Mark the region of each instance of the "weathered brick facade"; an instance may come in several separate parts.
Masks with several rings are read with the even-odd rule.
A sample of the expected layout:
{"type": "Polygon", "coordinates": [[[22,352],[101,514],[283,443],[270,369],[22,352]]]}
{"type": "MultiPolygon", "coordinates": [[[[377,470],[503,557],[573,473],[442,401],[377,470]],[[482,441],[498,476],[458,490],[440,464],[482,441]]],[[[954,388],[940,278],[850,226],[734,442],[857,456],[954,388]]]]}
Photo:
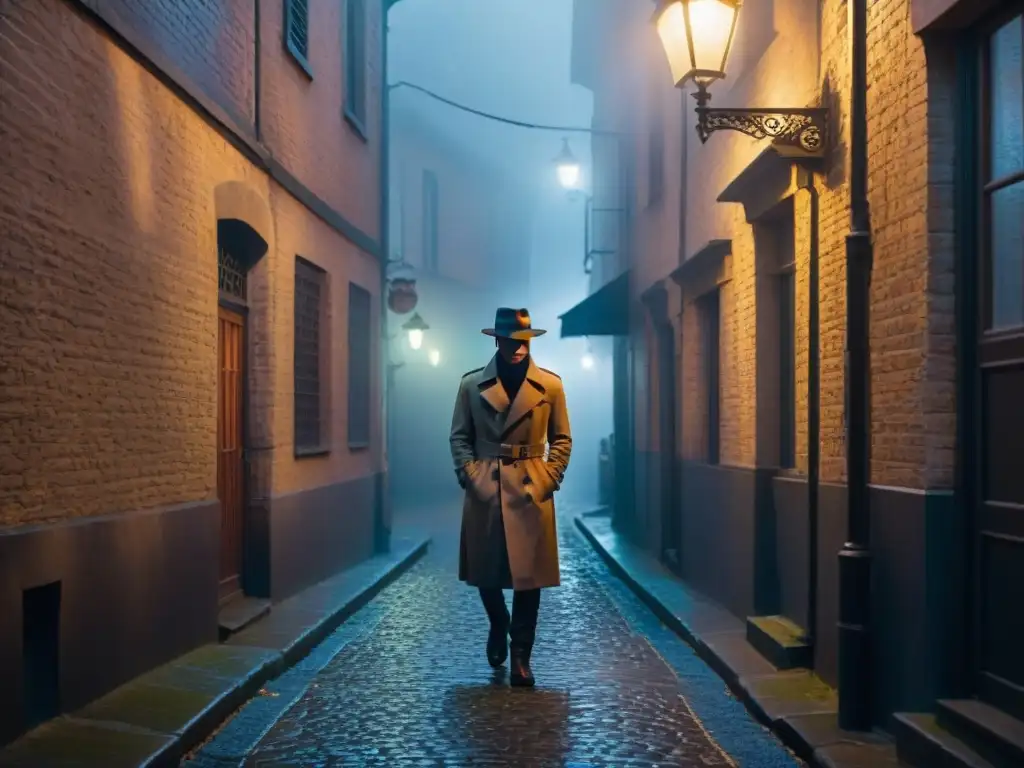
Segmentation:
{"type": "MultiPolygon", "coordinates": [[[[577,11],[617,21],[604,27],[601,45],[618,51],[615,71],[593,64],[588,84],[595,93],[595,114],[634,137],[627,152],[638,183],[629,191],[631,292],[636,299],[667,290],[667,310],[638,300],[630,307],[636,488],[628,523],[657,552],[679,547],[679,575],[741,616],[780,612],[801,626],[808,620],[806,572],[808,557],[817,557],[816,672],[836,683],[838,575],[835,557],[846,536],[845,346],[846,342],[846,237],[850,230],[850,66],[848,7],[846,0],[826,0],[809,14],[806,3],[785,0],[742,8],[727,79],[712,85],[713,107],[828,107],[831,139],[827,158],[807,175],[783,159],[762,155],[769,143],[728,131],[715,132],[703,145],[696,138],[691,85],[675,90],[646,3],[630,11],[577,4],[577,11]],[[779,226],[790,228],[795,291],[794,354],[795,466],[779,471],[780,384],[778,300],[773,285],[781,268],[765,243],[766,231],[779,226]],[[808,554],[808,406],[812,235],[816,235],[818,267],[819,419],[818,552],[808,554]],[[716,288],[719,293],[719,461],[708,464],[709,398],[704,368],[708,357],[698,303],[716,288]],[[658,394],[664,365],[674,365],[677,390],[675,446],[665,442],[658,394]],[[648,204],[647,187],[653,161],[663,163],[663,204],[648,204]],[[664,360],[657,347],[655,329],[669,323],[676,333],[674,359],[664,360]],[[681,542],[664,541],[665,518],[681,518],[681,542]],[[663,452],[676,454],[672,478],[662,478],[663,452]],[[667,510],[664,488],[675,483],[679,509],[667,510]],[[776,543],[764,545],[757,532],[770,519],[776,543]],[[664,135],[664,152],[650,154],[647,136],[664,135]],[[778,564],[795,553],[800,566],[778,564]]],[[[907,525],[937,516],[926,504],[949,505],[954,481],[956,430],[956,305],[954,273],[954,47],[944,36],[920,37],[912,19],[914,0],[889,0],[868,4],[868,190],[874,258],[870,302],[870,456],[871,512],[882,596],[876,605],[880,713],[919,702],[935,678],[922,671],[913,683],[903,670],[918,663],[911,645],[923,574],[906,565],[935,544],[906,537],[907,525]]]]}
{"type": "MultiPolygon", "coordinates": [[[[55,580],[63,583],[61,697],[63,708],[74,708],[136,674],[217,636],[218,490],[218,226],[225,221],[240,222],[267,246],[249,273],[245,367],[247,514],[262,542],[248,541],[243,586],[250,595],[279,598],[371,553],[384,464],[379,371],[381,275],[379,256],[380,202],[381,6],[367,2],[366,124],[360,133],[343,118],[344,82],[340,4],[313,4],[309,78],[282,45],[283,1],[263,0],[259,29],[253,3],[6,0],[0,6],[0,312],[4,416],[0,430],[0,556],[5,566],[0,608],[8,619],[0,630],[0,675],[21,691],[21,591],[55,580]],[[321,410],[328,441],[321,456],[294,456],[294,274],[297,255],[327,271],[326,380],[321,410]],[[371,293],[371,445],[348,446],[348,282],[371,293]],[[126,649],[118,664],[97,666],[76,651],[105,644],[126,649]],[[161,633],[144,618],[160,605],[177,630],[161,633]],[[64,526],[72,517],[95,521],[83,526],[64,526]],[[91,609],[100,594],[107,605],[102,612],[91,609]],[[124,594],[128,584],[148,585],[124,594]]],[[[26,726],[18,692],[0,706],[0,742],[26,726]]]]}

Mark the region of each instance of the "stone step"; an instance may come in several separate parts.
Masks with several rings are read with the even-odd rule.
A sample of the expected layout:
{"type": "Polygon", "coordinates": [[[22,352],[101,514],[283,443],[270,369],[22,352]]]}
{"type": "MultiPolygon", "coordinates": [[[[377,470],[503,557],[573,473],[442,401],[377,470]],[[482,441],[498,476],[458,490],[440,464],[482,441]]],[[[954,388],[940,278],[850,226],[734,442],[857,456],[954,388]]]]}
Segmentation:
{"type": "Polygon", "coordinates": [[[928,713],[896,713],[892,719],[892,732],[896,741],[897,753],[900,763],[915,768],[997,768],[966,744],[939,724],[935,715],[928,713]]]}
{"type": "Polygon", "coordinates": [[[221,643],[267,615],[271,609],[271,602],[265,599],[240,596],[223,605],[219,611],[218,618],[219,636],[221,643]]]}
{"type": "Polygon", "coordinates": [[[809,668],[812,662],[812,646],[805,638],[806,634],[803,629],[782,615],[748,617],[746,623],[746,639],[759,653],[780,670],[803,668],[809,668]]]}
{"type": "Polygon", "coordinates": [[[1024,764],[1024,723],[998,708],[975,699],[939,700],[937,710],[937,720],[940,725],[969,745],[979,754],[983,756],[997,768],[1021,768],[1024,764]]]}

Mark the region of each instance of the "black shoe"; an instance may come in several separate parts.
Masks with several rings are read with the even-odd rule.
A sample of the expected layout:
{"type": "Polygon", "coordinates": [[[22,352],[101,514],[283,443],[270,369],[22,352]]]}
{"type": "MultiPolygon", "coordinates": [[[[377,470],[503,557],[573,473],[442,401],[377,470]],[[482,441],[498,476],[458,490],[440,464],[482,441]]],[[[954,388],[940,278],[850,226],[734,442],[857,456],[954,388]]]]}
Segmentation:
{"type": "Polygon", "coordinates": [[[518,647],[512,647],[511,652],[510,677],[510,685],[517,687],[533,687],[535,684],[535,679],[530,666],[530,649],[518,647]]]}
{"type": "Polygon", "coordinates": [[[489,664],[493,667],[497,667],[503,664],[508,657],[509,650],[508,645],[508,632],[507,627],[494,627],[493,624],[489,632],[486,651],[489,664]]]}

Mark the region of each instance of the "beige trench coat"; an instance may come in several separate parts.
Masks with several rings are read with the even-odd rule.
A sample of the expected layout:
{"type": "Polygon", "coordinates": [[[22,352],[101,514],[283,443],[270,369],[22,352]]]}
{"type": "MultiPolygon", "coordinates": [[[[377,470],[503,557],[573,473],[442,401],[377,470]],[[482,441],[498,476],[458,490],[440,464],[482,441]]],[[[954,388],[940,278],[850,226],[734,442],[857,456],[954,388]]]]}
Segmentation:
{"type": "Polygon", "coordinates": [[[569,462],[572,439],[562,379],[530,361],[526,377],[512,404],[498,378],[496,357],[484,368],[469,372],[462,379],[454,409],[450,437],[451,450],[456,472],[465,471],[466,485],[461,532],[459,578],[474,586],[512,588],[521,590],[560,585],[559,559],[553,494],[560,486],[569,462]],[[548,443],[547,456],[512,461],[486,457],[486,444],[532,445],[548,443]],[[512,584],[506,583],[502,547],[506,547],[512,584]]]}

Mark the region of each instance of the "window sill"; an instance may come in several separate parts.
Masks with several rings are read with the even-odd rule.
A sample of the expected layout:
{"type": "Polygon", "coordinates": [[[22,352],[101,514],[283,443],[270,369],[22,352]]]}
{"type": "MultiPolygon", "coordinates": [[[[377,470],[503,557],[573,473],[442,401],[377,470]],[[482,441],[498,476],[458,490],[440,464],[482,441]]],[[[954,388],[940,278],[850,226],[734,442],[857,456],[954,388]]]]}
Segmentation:
{"type": "Polygon", "coordinates": [[[371,447],[371,443],[368,441],[349,441],[348,446],[349,450],[354,451],[360,451],[369,449],[371,447]]]}
{"type": "Polygon", "coordinates": [[[298,459],[305,458],[309,458],[326,456],[330,454],[330,450],[328,447],[320,446],[316,446],[312,447],[296,447],[294,450],[294,458],[298,459]]]}
{"type": "Polygon", "coordinates": [[[286,38],[285,43],[285,47],[290,56],[306,76],[311,80],[314,78],[313,71],[310,64],[307,59],[295,46],[291,40],[286,38]]]}
{"type": "Polygon", "coordinates": [[[344,118],[354,132],[364,143],[368,143],[369,139],[369,135],[364,123],[349,106],[346,106],[343,111],[344,118]]]}

